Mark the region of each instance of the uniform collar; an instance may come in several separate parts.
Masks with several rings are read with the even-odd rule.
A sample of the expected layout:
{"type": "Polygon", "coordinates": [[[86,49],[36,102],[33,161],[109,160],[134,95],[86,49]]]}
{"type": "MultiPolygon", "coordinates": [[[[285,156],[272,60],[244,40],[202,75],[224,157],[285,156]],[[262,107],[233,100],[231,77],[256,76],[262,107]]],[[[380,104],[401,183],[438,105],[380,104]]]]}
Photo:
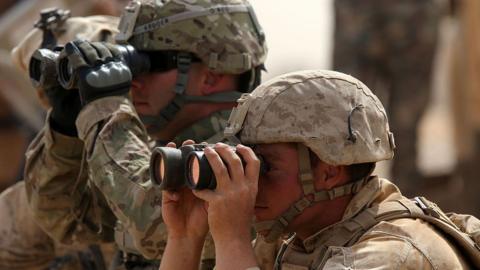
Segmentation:
{"type": "Polygon", "coordinates": [[[379,178],[376,176],[372,176],[367,183],[358,193],[354,195],[347,207],[341,220],[321,230],[303,241],[294,241],[295,246],[301,244],[306,252],[312,252],[316,247],[324,245],[334,236],[332,232],[338,227],[338,225],[347,221],[358,214],[365,209],[373,205],[378,204],[384,201],[388,201],[402,198],[401,194],[397,187],[388,180],[379,178]]]}
{"type": "Polygon", "coordinates": [[[197,143],[205,142],[212,143],[218,142],[224,140],[223,132],[226,126],[231,110],[221,110],[223,111],[218,111],[211,114],[209,116],[198,121],[184,130],[178,135],[175,137],[174,141],[177,145],[181,145],[182,142],[189,139],[193,139],[197,143]]]}

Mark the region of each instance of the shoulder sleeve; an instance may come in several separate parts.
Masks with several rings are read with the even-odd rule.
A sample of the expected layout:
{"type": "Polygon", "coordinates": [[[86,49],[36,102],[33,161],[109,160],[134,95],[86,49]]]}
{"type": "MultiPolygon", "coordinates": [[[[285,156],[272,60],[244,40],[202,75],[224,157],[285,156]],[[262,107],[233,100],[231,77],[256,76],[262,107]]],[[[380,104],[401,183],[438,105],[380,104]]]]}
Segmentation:
{"type": "Polygon", "coordinates": [[[406,238],[399,237],[391,234],[380,232],[371,232],[351,247],[330,247],[331,257],[327,260],[323,269],[433,269],[432,265],[426,257],[406,238]]]}
{"type": "Polygon", "coordinates": [[[87,177],[86,170],[82,170],[81,165],[83,146],[83,142],[77,138],[65,136],[50,129],[48,123],[30,145],[26,153],[25,182],[27,197],[33,215],[38,224],[54,239],[64,244],[83,243],[91,243],[103,240],[113,241],[113,229],[105,229],[99,234],[100,223],[111,224],[114,222],[107,219],[108,214],[103,214],[99,211],[95,215],[95,210],[92,206],[92,190],[87,184],[87,177]]]}
{"type": "Polygon", "coordinates": [[[149,162],[151,153],[146,130],[138,117],[130,101],[123,97],[107,97],[95,101],[87,105],[80,114],[77,120],[77,128],[81,139],[85,142],[90,178],[93,183],[104,195],[108,204],[127,232],[132,236],[135,247],[147,258],[159,258],[165,247],[166,233],[161,214],[161,191],[151,184],[149,172],[149,162]]]}
{"type": "Polygon", "coordinates": [[[24,182],[19,182],[1,193],[0,196],[0,215],[3,219],[0,223],[0,269],[46,269],[49,263],[55,256],[54,243],[42,229],[34,221],[28,208],[25,192],[24,182]]]}

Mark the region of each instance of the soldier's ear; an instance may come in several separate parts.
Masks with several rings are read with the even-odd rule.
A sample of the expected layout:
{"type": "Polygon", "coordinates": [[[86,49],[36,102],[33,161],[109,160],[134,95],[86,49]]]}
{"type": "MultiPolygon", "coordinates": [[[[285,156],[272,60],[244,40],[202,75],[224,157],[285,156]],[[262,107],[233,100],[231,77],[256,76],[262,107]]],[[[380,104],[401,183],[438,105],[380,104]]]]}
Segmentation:
{"type": "Polygon", "coordinates": [[[320,160],[318,160],[313,168],[312,166],[315,182],[315,186],[316,190],[329,190],[337,186],[344,184],[348,180],[348,176],[347,171],[345,166],[338,166],[330,165],[320,160]]]}
{"type": "Polygon", "coordinates": [[[213,94],[219,92],[220,92],[223,78],[226,75],[215,73],[207,69],[205,70],[203,78],[201,91],[202,89],[202,94],[207,95],[213,94]]]}

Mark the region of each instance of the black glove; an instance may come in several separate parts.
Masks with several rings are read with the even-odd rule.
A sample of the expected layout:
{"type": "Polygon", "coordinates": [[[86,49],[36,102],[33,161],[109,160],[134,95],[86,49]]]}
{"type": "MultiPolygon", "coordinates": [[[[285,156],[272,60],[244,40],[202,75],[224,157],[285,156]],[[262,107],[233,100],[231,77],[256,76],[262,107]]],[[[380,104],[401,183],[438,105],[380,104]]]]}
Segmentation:
{"type": "Polygon", "coordinates": [[[131,87],[132,73],[126,64],[122,62],[120,51],[112,44],[101,42],[89,42],[81,40],[76,40],[66,44],[59,58],[67,57],[73,76],[80,93],[80,99],[83,105],[103,97],[109,96],[126,95],[131,87]]]}
{"type": "Polygon", "coordinates": [[[75,124],[76,119],[82,107],[81,105],[79,93],[77,89],[72,89],[68,90],[64,89],[60,86],[57,86],[44,90],[47,97],[52,108],[52,111],[49,118],[51,128],[56,131],[65,135],[72,136],[77,136],[77,130],[75,124]]]}

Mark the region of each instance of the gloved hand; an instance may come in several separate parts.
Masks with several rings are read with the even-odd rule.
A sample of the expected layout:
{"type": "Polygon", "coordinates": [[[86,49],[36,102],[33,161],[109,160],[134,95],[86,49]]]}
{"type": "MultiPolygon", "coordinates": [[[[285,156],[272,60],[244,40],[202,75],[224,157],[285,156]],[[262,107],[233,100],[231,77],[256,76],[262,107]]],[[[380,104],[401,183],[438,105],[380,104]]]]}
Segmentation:
{"type": "Polygon", "coordinates": [[[77,117],[82,107],[80,101],[79,93],[77,89],[73,89],[69,90],[64,89],[60,86],[56,86],[44,90],[47,97],[52,108],[52,111],[49,118],[51,128],[56,131],[65,135],[72,136],[77,136],[77,131],[75,123],[77,117]]]}
{"type": "Polygon", "coordinates": [[[121,61],[121,55],[119,50],[112,44],[101,42],[90,42],[82,40],[76,40],[66,44],[59,58],[67,58],[73,75],[80,94],[80,99],[83,105],[103,97],[110,96],[123,95],[127,94],[130,88],[132,79],[132,73],[126,64],[121,61]]]}

